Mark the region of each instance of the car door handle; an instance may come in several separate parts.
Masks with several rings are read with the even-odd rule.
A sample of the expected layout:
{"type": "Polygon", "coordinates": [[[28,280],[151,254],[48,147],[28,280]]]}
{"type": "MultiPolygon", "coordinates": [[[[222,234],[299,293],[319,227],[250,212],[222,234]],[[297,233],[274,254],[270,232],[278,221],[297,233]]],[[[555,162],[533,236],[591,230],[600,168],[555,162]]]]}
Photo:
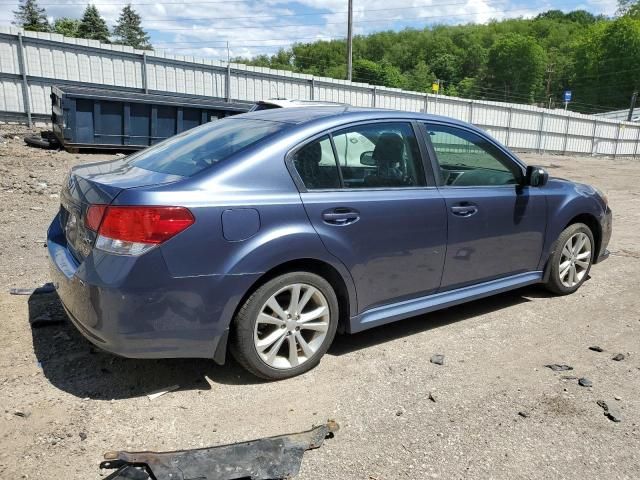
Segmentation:
{"type": "Polygon", "coordinates": [[[357,221],[360,217],[359,212],[355,210],[347,208],[336,208],[334,209],[328,210],[322,213],[322,217],[325,223],[333,225],[345,225],[353,223],[357,221]]]}
{"type": "Polygon", "coordinates": [[[458,206],[452,206],[451,211],[454,215],[464,217],[470,217],[478,212],[478,208],[474,205],[460,205],[458,206]]]}

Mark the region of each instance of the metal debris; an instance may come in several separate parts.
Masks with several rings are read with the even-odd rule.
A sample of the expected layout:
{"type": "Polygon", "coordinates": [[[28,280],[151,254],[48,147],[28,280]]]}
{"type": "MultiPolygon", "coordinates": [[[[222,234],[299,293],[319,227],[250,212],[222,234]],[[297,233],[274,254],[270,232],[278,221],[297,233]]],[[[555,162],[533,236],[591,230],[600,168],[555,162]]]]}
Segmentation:
{"type": "Polygon", "coordinates": [[[303,455],[306,450],[319,448],[326,438],[331,438],[339,428],[336,422],[330,420],[327,424],[315,427],[308,431],[233,444],[199,449],[168,452],[109,452],[104,455],[105,460],[100,465],[100,469],[118,469],[105,480],[167,480],[190,479],[223,480],[245,479],[258,480],[273,480],[293,477],[299,472],[303,455]]]}
{"type": "Polygon", "coordinates": [[[573,370],[573,367],[570,366],[565,364],[548,364],[544,366],[554,371],[566,371],[573,370]]]}
{"type": "Polygon", "coordinates": [[[52,283],[48,283],[44,285],[35,289],[31,288],[11,288],[8,292],[12,295],[29,295],[36,294],[51,293],[55,291],[55,287],[52,283]]]}

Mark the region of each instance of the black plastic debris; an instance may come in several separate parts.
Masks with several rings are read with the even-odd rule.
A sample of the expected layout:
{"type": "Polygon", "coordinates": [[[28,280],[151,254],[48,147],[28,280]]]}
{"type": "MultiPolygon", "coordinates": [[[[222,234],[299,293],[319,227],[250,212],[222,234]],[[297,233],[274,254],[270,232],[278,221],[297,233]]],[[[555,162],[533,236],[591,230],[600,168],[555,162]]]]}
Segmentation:
{"type": "Polygon", "coordinates": [[[290,478],[298,474],[304,451],[319,448],[327,438],[331,438],[339,428],[336,422],[330,420],[327,424],[315,427],[308,431],[233,444],[199,449],[168,452],[112,452],[106,453],[100,469],[118,469],[106,478],[110,480],[176,480],[181,479],[232,480],[242,479],[269,480],[290,478]]]}

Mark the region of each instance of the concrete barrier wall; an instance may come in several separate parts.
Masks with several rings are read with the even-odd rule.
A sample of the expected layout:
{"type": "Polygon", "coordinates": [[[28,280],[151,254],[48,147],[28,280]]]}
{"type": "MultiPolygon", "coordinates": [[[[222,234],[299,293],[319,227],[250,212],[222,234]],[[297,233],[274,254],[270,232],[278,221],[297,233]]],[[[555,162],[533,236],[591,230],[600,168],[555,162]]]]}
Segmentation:
{"type": "Polygon", "coordinates": [[[560,110],[551,110],[525,105],[440,96],[264,68],[233,64],[193,57],[168,55],[161,51],[147,52],[124,46],[105,44],[92,40],[69,38],[56,34],[22,31],[16,28],[0,27],[0,117],[29,121],[50,115],[50,85],[69,84],[144,92],[176,93],[207,96],[230,100],[253,101],[277,97],[310,100],[321,100],[346,103],[356,106],[384,108],[433,113],[467,121],[484,129],[509,147],[520,150],[634,157],[640,155],[640,125],[560,110]]]}

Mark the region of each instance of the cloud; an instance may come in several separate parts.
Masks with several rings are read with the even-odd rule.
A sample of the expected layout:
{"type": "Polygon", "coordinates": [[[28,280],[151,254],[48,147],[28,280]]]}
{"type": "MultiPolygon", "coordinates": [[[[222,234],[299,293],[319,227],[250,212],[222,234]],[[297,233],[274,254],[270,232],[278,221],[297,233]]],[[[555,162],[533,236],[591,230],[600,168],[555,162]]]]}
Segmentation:
{"type": "MultiPolygon", "coordinates": [[[[144,28],[150,33],[152,42],[156,48],[174,54],[226,59],[228,41],[231,56],[253,56],[259,54],[271,54],[296,42],[309,42],[320,39],[344,38],[346,34],[346,0],[299,0],[292,2],[277,0],[202,0],[160,0],[159,4],[148,0],[132,0],[133,7],[142,15],[144,28]]],[[[370,0],[356,3],[354,10],[354,33],[361,34],[390,29],[397,30],[408,27],[419,28],[435,24],[485,23],[490,20],[517,17],[531,17],[552,7],[567,10],[582,8],[599,13],[604,9],[614,9],[615,0],[587,0],[586,4],[562,1],[562,5],[554,3],[559,0],[547,0],[536,6],[511,0],[402,0],[398,3],[391,3],[387,0],[370,0]]],[[[40,0],[51,19],[67,16],[79,19],[86,5],[74,0],[40,0]]],[[[97,7],[110,26],[114,25],[125,2],[121,0],[96,0],[97,7]]],[[[0,12],[0,22],[7,24],[13,19],[12,11],[17,8],[17,1],[0,12]]]]}

